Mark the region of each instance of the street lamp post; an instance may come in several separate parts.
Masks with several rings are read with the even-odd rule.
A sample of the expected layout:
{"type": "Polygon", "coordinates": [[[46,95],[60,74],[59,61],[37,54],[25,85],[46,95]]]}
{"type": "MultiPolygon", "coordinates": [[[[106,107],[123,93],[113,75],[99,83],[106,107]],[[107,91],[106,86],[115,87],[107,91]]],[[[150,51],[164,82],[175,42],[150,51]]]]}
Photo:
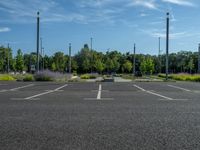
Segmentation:
{"type": "Polygon", "coordinates": [[[136,63],[135,65],[136,62],[136,58],[135,57],[136,53],[135,55],[136,51],[136,44],[134,44],[133,58],[133,76],[135,76],[136,72],[136,63]]]}
{"type": "Polygon", "coordinates": [[[161,37],[158,38],[159,42],[158,40],[159,44],[158,42],[158,52],[159,66],[159,73],[161,73],[161,68],[162,70],[161,63],[161,37]]]}
{"type": "Polygon", "coordinates": [[[10,65],[10,61],[9,63],[10,59],[9,61],[10,54],[10,50],[9,43],[8,44],[8,49],[7,62],[7,73],[9,73],[10,67],[9,68],[10,65]]]}
{"type": "Polygon", "coordinates": [[[166,25],[166,80],[168,80],[168,65],[169,61],[168,63],[169,48],[169,12],[167,12],[166,25]]]}
{"type": "Polygon", "coordinates": [[[44,47],[42,47],[42,67],[44,71],[44,47]]]}
{"type": "Polygon", "coordinates": [[[91,74],[93,71],[93,50],[92,52],[93,46],[92,48],[93,44],[93,38],[91,36],[90,41],[91,47],[90,45],[91,51],[91,74]]]}
{"type": "Polygon", "coordinates": [[[42,36],[40,39],[40,52],[41,56],[40,67],[42,71],[43,69],[43,63],[42,65],[43,61],[43,47],[42,43],[43,45],[42,40],[42,36]]]}
{"type": "Polygon", "coordinates": [[[37,12],[37,41],[36,45],[37,51],[37,72],[39,72],[39,31],[40,21],[39,12],[37,12]]]}
{"type": "Polygon", "coordinates": [[[71,74],[71,43],[69,43],[69,74],[71,74]]]}
{"type": "Polygon", "coordinates": [[[198,52],[198,73],[200,73],[200,45],[199,43],[198,52]]]}

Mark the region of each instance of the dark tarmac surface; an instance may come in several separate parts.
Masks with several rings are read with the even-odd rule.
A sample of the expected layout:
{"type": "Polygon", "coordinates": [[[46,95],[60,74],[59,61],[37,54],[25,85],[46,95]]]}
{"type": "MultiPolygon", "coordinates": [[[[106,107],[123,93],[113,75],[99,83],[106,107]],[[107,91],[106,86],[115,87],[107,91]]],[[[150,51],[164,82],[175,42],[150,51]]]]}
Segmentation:
{"type": "Polygon", "coordinates": [[[161,82],[157,83],[149,82],[117,83],[47,83],[11,82],[0,82],[0,149],[5,150],[164,150],[200,150],[200,83],[182,82],[161,82]]]}

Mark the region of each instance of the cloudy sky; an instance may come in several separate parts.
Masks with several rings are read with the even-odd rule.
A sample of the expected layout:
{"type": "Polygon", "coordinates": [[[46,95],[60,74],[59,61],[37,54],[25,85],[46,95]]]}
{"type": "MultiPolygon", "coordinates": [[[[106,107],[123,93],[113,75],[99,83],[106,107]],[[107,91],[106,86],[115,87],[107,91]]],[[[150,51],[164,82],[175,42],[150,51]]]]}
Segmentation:
{"type": "Polygon", "coordinates": [[[158,37],[161,37],[161,41],[163,53],[165,52],[165,29],[166,11],[170,12],[170,52],[176,52],[180,50],[187,50],[196,51],[197,47],[200,42],[200,0],[33,0],[0,0],[0,45],[7,45],[9,42],[15,53],[17,49],[21,48],[25,54],[36,50],[36,15],[37,11],[40,11],[41,23],[41,36],[43,39],[43,46],[47,54],[50,55],[59,50],[65,52],[67,55],[68,43],[72,43],[73,50],[73,54],[79,51],[85,43],[90,43],[90,38],[93,37],[93,45],[94,49],[104,52],[108,49],[113,50],[118,50],[122,52],[128,52],[132,51],[135,42],[137,46],[137,52],[139,53],[158,54],[158,37]]]}

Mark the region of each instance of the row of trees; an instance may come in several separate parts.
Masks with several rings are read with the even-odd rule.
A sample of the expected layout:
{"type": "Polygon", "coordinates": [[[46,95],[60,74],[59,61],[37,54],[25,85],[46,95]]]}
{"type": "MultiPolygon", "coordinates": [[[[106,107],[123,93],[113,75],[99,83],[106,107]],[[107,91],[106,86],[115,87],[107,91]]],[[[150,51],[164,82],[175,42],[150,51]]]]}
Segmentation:
{"type": "MultiPolygon", "coordinates": [[[[106,53],[98,52],[94,50],[90,50],[86,43],[83,48],[75,55],[72,57],[72,61],[71,66],[73,72],[84,73],[92,72],[105,73],[114,73],[112,72],[121,73],[131,73],[133,69],[133,54],[127,53],[123,54],[118,51],[107,51],[106,53]]],[[[0,47],[0,72],[12,71],[16,72],[20,72],[24,71],[31,72],[31,66],[36,66],[37,58],[36,53],[27,54],[23,54],[20,48],[17,52],[17,56],[13,57],[11,48],[0,47]]],[[[172,73],[186,72],[189,73],[196,73],[198,68],[198,53],[185,51],[181,51],[177,53],[171,53],[169,56],[169,72],[172,73]]],[[[161,56],[137,54],[135,64],[137,72],[141,72],[143,74],[151,74],[156,73],[165,72],[165,55],[161,55],[161,56]]],[[[42,58],[40,55],[40,69],[48,69],[54,71],[63,72],[67,72],[69,68],[69,56],[64,54],[63,52],[57,52],[52,56],[48,56],[46,55],[42,58]]]]}

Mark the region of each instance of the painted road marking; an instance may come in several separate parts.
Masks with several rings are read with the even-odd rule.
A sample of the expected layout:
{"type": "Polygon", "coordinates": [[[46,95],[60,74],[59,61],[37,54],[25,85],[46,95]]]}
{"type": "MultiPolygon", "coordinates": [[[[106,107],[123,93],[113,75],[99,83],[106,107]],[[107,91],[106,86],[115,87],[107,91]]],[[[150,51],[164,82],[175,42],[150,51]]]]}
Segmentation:
{"type": "Polygon", "coordinates": [[[105,91],[106,92],[110,92],[107,90],[102,90],[102,86],[103,85],[99,84],[99,89],[97,90],[92,90],[92,93],[94,91],[98,91],[97,96],[97,98],[84,98],[84,100],[114,100],[114,98],[102,98],[101,96],[102,94],[101,93],[105,91]]]}
{"type": "Polygon", "coordinates": [[[25,88],[29,87],[34,86],[34,84],[30,84],[28,85],[19,87],[11,89],[9,90],[12,91],[13,91],[25,88]]]}
{"type": "Polygon", "coordinates": [[[30,84],[28,85],[19,87],[11,89],[6,89],[8,90],[5,89],[0,91],[1,92],[14,91],[25,88],[29,87],[34,86],[34,84],[30,84]]]}
{"type": "Polygon", "coordinates": [[[134,86],[142,91],[146,91],[146,90],[136,85],[134,85],[134,86]]]}
{"type": "Polygon", "coordinates": [[[100,84],[99,83],[99,88],[97,96],[97,100],[100,100],[101,98],[102,85],[100,84]]]}
{"type": "Polygon", "coordinates": [[[187,89],[177,86],[172,85],[168,85],[168,86],[173,88],[178,89],[189,92],[191,92],[191,90],[187,89]]]}
{"type": "Polygon", "coordinates": [[[173,98],[167,97],[165,96],[154,92],[148,91],[136,85],[133,86],[137,88],[139,89],[140,89],[140,90],[145,92],[156,96],[161,97],[168,100],[173,100],[173,98]]]}
{"type": "Polygon", "coordinates": [[[30,100],[37,97],[48,94],[55,92],[57,92],[61,89],[69,85],[66,84],[62,86],[53,90],[52,90],[45,92],[35,95],[25,98],[23,99],[27,100],[30,100]]]}
{"type": "Polygon", "coordinates": [[[107,101],[112,100],[114,100],[114,98],[103,98],[99,99],[95,98],[84,98],[84,100],[86,100],[91,101],[89,100],[93,101],[91,100],[95,101],[94,100],[100,101],[99,100],[103,101],[101,100],[109,100],[107,101]]]}

